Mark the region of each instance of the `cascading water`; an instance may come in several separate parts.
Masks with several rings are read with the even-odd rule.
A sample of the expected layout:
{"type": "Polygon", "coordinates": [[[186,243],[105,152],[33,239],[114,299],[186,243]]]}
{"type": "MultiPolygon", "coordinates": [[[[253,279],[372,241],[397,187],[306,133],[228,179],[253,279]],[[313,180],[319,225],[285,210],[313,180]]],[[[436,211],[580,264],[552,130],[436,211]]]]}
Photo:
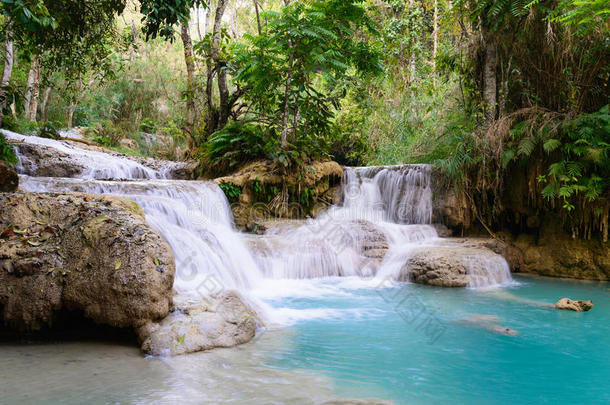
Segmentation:
{"type": "Polygon", "coordinates": [[[82,192],[123,196],[132,199],[142,207],[146,215],[147,222],[161,234],[171,246],[176,262],[177,272],[174,285],[178,291],[186,293],[196,291],[203,294],[213,292],[214,288],[224,288],[245,291],[251,288],[260,277],[257,266],[238,233],[234,231],[230,208],[222,190],[212,182],[169,180],[108,181],[87,179],[51,178],[37,178],[21,176],[21,188],[33,192],[82,192]]]}
{"type": "MultiPolygon", "coordinates": [[[[163,168],[153,169],[131,159],[102,152],[82,149],[62,141],[31,136],[26,136],[5,130],[0,130],[7,140],[50,148],[63,155],[69,156],[72,162],[83,167],[83,171],[79,174],[79,178],[104,179],[164,179],[171,178],[172,168],[181,164],[174,162],[166,162],[163,168]]],[[[21,174],[35,175],[36,171],[36,162],[18,153],[19,162],[18,169],[21,174]]]]}
{"type": "MultiPolygon", "coordinates": [[[[426,165],[412,165],[360,168],[346,168],[342,205],[332,207],[315,219],[288,222],[272,228],[264,235],[243,235],[234,230],[230,207],[221,189],[213,182],[162,180],[166,173],[143,166],[126,158],[77,148],[63,142],[8,133],[11,140],[43,144],[87,163],[87,170],[77,178],[48,178],[27,176],[28,171],[22,167],[21,187],[26,191],[47,192],[83,192],[119,195],[133,199],[143,208],[148,222],[168,241],[174,253],[177,271],[175,286],[178,292],[208,294],[218,289],[235,289],[257,298],[257,291],[266,289],[262,296],[268,296],[272,280],[322,279],[330,277],[399,278],[404,264],[412,252],[420,248],[440,246],[444,243],[431,225],[432,213],[431,168],[426,165]],[[100,177],[132,180],[101,180],[100,177]]],[[[507,265],[500,256],[492,258],[474,256],[468,258],[473,288],[501,284],[511,280],[507,265]]],[[[273,293],[297,292],[303,285],[284,284],[273,293]]]]}

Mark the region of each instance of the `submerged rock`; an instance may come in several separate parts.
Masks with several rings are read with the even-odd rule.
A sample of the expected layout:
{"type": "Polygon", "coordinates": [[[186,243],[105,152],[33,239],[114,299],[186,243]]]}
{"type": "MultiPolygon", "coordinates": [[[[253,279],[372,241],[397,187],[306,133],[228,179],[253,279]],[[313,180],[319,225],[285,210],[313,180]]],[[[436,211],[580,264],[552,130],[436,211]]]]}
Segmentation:
{"type": "Polygon", "coordinates": [[[72,194],[45,194],[16,192],[11,194],[0,194],[0,311],[0,321],[9,330],[19,332],[37,331],[52,328],[56,319],[63,315],[84,317],[97,323],[119,328],[134,328],[167,315],[171,304],[171,292],[175,268],[171,250],[165,241],[146,223],[143,212],[137,204],[124,198],[76,193],[72,194]]]}
{"type": "Polygon", "coordinates": [[[256,313],[245,304],[237,293],[232,291],[223,293],[216,297],[207,298],[175,297],[174,306],[170,314],[160,322],[149,322],[138,330],[138,335],[142,344],[142,349],[146,354],[161,355],[167,354],[178,355],[212,349],[218,347],[231,347],[248,342],[255,336],[257,326],[256,313]]]}
{"type": "Polygon", "coordinates": [[[418,248],[409,256],[399,275],[399,280],[442,287],[464,287],[469,286],[474,287],[498,284],[510,280],[510,272],[503,258],[489,249],[482,247],[465,247],[461,245],[454,246],[434,246],[418,248]]]}
{"type": "Polygon", "coordinates": [[[516,330],[500,325],[500,318],[496,316],[492,315],[480,314],[472,314],[462,319],[458,320],[458,322],[467,325],[478,328],[484,329],[492,332],[498,334],[506,336],[517,336],[520,334],[516,330]]]}
{"type": "Polygon", "coordinates": [[[572,300],[568,298],[563,298],[553,305],[556,309],[569,310],[580,312],[584,312],[588,311],[592,309],[594,305],[591,300],[584,301],[586,300],[572,300]]]}
{"type": "Polygon", "coordinates": [[[19,182],[19,179],[16,170],[10,165],[4,161],[0,161],[0,192],[12,192],[17,190],[19,182]]]}

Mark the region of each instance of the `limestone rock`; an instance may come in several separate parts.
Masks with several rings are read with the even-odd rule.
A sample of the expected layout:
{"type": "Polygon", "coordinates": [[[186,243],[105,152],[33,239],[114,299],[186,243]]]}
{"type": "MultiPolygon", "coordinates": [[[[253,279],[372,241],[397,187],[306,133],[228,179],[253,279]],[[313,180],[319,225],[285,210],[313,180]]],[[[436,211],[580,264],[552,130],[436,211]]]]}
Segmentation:
{"type": "Polygon", "coordinates": [[[162,318],[168,314],[171,303],[171,293],[175,268],[171,250],[167,244],[145,221],[142,209],[135,203],[124,198],[77,193],[69,194],[18,193],[0,194],[0,289],[0,319],[5,327],[16,332],[37,331],[52,327],[57,317],[68,312],[82,316],[97,323],[122,328],[139,327],[148,321],[162,318]]]}
{"type": "Polygon", "coordinates": [[[231,347],[248,342],[254,337],[257,325],[256,313],[245,304],[237,293],[229,291],[221,293],[218,297],[203,298],[175,297],[173,310],[166,318],[159,322],[149,322],[138,330],[138,335],[142,344],[142,350],[146,353],[156,355],[170,354],[176,355],[212,349],[218,347],[231,347]]]}
{"type": "Polygon", "coordinates": [[[133,156],[116,152],[102,147],[81,142],[61,140],[54,143],[57,147],[27,141],[29,137],[24,137],[18,134],[9,134],[8,138],[14,137],[13,144],[21,159],[22,174],[39,177],[65,177],[72,178],[79,177],[85,170],[87,163],[87,159],[82,157],[83,151],[100,152],[109,155],[128,159],[136,162],[148,168],[164,173],[168,178],[186,180],[195,179],[199,168],[198,162],[177,162],[153,159],[153,158],[133,156]],[[78,152],[71,154],[64,152],[65,148],[78,152]]]}
{"type": "Polygon", "coordinates": [[[0,161],[0,192],[12,192],[17,190],[19,182],[18,176],[14,168],[10,165],[4,161],[0,161]]]}
{"type": "Polygon", "coordinates": [[[572,237],[562,230],[559,223],[552,223],[546,220],[541,227],[538,239],[531,235],[522,234],[514,239],[514,244],[522,253],[523,263],[519,271],[546,276],[606,281],[610,280],[610,248],[609,244],[598,239],[586,240],[572,237]]]}
{"type": "Polygon", "coordinates": [[[498,334],[506,336],[510,336],[514,337],[519,335],[518,331],[498,324],[501,322],[499,317],[493,315],[479,314],[472,314],[458,320],[459,323],[467,325],[473,327],[482,329],[498,334]]]}
{"type": "Polygon", "coordinates": [[[299,172],[287,173],[274,162],[262,160],[251,163],[232,174],[214,179],[218,185],[226,184],[240,189],[240,194],[231,206],[237,227],[243,230],[248,228],[251,224],[260,223],[273,218],[294,219],[300,219],[317,216],[331,205],[339,203],[341,198],[340,186],[343,176],[343,168],[337,163],[333,161],[314,161],[299,172]]]}
{"type": "Polygon", "coordinates": [[[489,249],[482,247],[469,247],[457,244],[453,246],[435,246],[419,248],[409,256],[399,275],[399,281],[409,281],[421,284],[444,287],[460,287],[486,285],[508,281],[510,274],[505,262],[501,257],[489,249]]]}
{"type": "Polygon", "coordinates": [[[561,298],[558,302],[554,304],[554,307],[558,309],[575,311],[580,312],[585,312],[591,310],[594,306],[591,300],[584,301],[586,300],[572,300],[568,298],[561,298]]]}

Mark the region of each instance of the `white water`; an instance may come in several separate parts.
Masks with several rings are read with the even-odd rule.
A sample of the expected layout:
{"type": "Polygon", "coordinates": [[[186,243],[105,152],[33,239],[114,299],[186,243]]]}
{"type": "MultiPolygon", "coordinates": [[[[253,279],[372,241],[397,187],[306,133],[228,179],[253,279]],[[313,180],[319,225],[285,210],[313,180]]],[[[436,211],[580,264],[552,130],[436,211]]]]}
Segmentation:
{"type": "MultiPolygon", "coordinates": [[[[181,163],[166,162],[166,167],[160,170],[155,170],[130,159],[117,155],[112,155],[107,153],[83,149],[63,141],[43,138],[34,136],[25,136],[6,130],[0,130],[8,140],[43,146],[54,149],[61,153],[69,155],[72,161],[85,168],[80,176],[81,178],[102,179],[165,179],[170,178],[172,166],[178,165],[181,163]]],[[[30,174],[35,171],[36,167],[26,168],[21,163],[21,156],[18,168],[21,174],[30,174]]]]}
{"type": "MultiPolygon", "coordinates": [[[[145,210],[147,220],[172,246],[177,268],[175,287],[181,293],[213,294],[225,289],[239,290],[255,300],[262,312],[274,313],[273,321],[283,323],[305,318],[331,316],[333,312],[325,308],[304,310],[273,308],[255,298],[267,300],[275,297],[337,293],[326,291],[314,279],[333,277],[351,277],[350,286],[372,288],[379,285],[379,279],[398,279],[409,256],[416,249],[444,246],[447,242],[439,237],[432,225],[432,194],[430,182],[430,167],[426,165],[412,165],[346,169],[342,205],[334,206],[314,220],[292,222],[273,229],[261,236],[239,234],[234,228],[231,210],[222,190],[214,182],[169,180],[160,180],[164,175],[125,158],[77,148],[67,144],[51,140],[10,134],[9,139],[21,139],[50,146],[88,162],[88,170],[80,179],[21,177],[21,188],[28,191],[49,192],[85,192],[125,196],[137,202],[145,210]],[[124,179],[150,178],[156,180],[97,180],[97,176],[124,179]],[[372,252],[386,251],[385,257],[381,260],[372,252]]],[[[474,256],[468,258],[472,287],[485,287],[504,284],[511,281],[507,263],[499,256],[474,256]]]]}

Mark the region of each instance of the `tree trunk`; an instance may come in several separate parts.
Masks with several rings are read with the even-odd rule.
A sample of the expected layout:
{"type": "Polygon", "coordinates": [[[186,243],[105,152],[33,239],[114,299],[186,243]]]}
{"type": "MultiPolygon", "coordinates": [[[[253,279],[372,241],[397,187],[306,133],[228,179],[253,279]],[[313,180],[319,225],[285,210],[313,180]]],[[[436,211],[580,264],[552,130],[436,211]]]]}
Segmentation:
{"type": "Polygon", "coordinates": [[[34,56],[32,62],[32,68],[34,72],[33,83],[31,97],[31,102],[29,106],[29,111],[27,111],[27,118],[32,122],[37,122],[37,114],[39,98],[40,88],[41,73],[40,64],[40,60],[38,56],[34,56]]]}
{"type": "MultiPolygon", "coordinates": [[[[208,107],[207,128],[207,135],[211,134],[220,128],[219,111],[214,107],[213,96],[213,82],[215,73],[218,74],[219,82],[219,92],[223,92],[226,87],[226,74],[220,71],[222,68],[218,60],[219,49],[222,19],[229,0],[218,0],[214,22],[213,29],[211,52],[207,62],[206,102],[208,107]],[[220,83],[222,80],[224,83],[220,83]]],[[[222,106],[223,96],[221,93],[221,105],[220,110],[225,111],[222,106]]],[[[224,100],[226,104],[228,96],[224,100]]]]}
{"type": "Polygon", "coordinates": [[[48,102],[51,91],[51,87],[47,87],[44,92],[43,95],[41,106],[41,120],[45,123],[48,119],[48,102]]]}
{"type": "Polygon", "coordinates": [[[12,33],[12,24],[8,20],[5,34],[6,36],[4,58],[4,66],[2,78],[0,82],[0,125],[1,127],[4,116],[4,112],[7,106],[8,98],[8,89],[10,82],[15,57],[14,52],[12,33]]]}
{"type": "Polygon", "coordinates": [[[74,102],[73,101],[70,105],[69,109],[68,118],[68,128],[72,128],[73,126],[73,118],[76,106],[74,102]]]}
{"type": "Polygon", "coordinates": [[[219,101],[220,113],[219,111],[218,129],[222,129],[227,124],[230,112],[229,97],[229,92],[227,82],[226,72],[224,69],[224,63],[221,65],[219,65],[218,77],[219,101]]]}
{"type": "Polygon", "coordinates": [[[486,104],[485,116],[489,122],[496,118],[497,102],[497,80],[496,75],[497,57],[496,44],[489,38],[484,37],[485,49],[485,54],[483,74],[483,97],[486,104]]]}
{"type": "MultiPolygon", "coordinates": [[[[289,116],[289,103],[291,84],[292,79],[293,67],[294,52],[290,50],[289,56],[289,60],[288,73],[286,81],[286,85],[284,99],[284,106],[282,127],[281,138],[281,147],[286,149],[287,145],[288,122],[289,116]]],[[[292,44],[289,40],[289,47],[292,48],[292,44]]]]}
{"type": "Polygon", "coordinates": [[[77,101],[79,96],[82,92],[82,88],[83,86],[82,82],[82,78],[79,74],[78,87],[78,92],[74,95],[70,104],[69,110],[68,121],[68,128],[72,128],[73,126],[73,121],[74,113],[77,107],[77,101]]]}
{"type": "Polygon", "coordinates": [[[198,7],[196,10],[197,14],[196,15],[196,23],[198,35],[200,41],[202,40],[202,36],[200,24],[200,17],[201,9],[198,7]]]}
{"type": "MultiPolygon", "coordinates": [[[[415,54],[414,47],[415,43],[411,44],[411,48],[412,48],[409,60],[410,80],[412,82],[415,78],[416,71],[415,54]]],[[[409,12],[410,12],[414,5],[414,0],[409,0],[408,5],[409,12]]]]}
{"type": "Polygon", "coordinates": [[[132,18],[131,22],[132,44],[134,48],[137,48],[138,40],[138,32],[133,19],[132,18]]]}
{"type": "Polygon", "coordinates": [[[32,60],[32,65],[30,69],[28,74],[28,78],[26,86],[26,91],[24,95],[24,118],[29,119],[31,100],[32,102],[32,96],[34,84],[35,72],[35,59],[32,60]]]}
{"type": "Polygon", "coordinates": [[[183,43],[186,68],[187,72],[187,83],[186,98],[187,116],[186,120],[187,138],[187,150],[189,151],[193,148],[192,135],[194,130],[195,108],[194,94],[195,90],[195,66],[193,54],[193,46],[189,30],[189,26],[188,22],[184,22],[181,27],[181,35],[183,43]]]}
{"type": "Polygon", "coordinates": [[[210,1],[208,7],[206,10],[205,20],[204,31],[204,35],[206,35],[210,32],[212,5],[213,1],[211,0],[210,1]]]}
{"type": "Polygon", "coordinates": [[[433,86],[436,87],[436,73],[437,75],[436,66],[436,61],[438,46],[438,0],[434,0],[434,10],[433,25],[434,29],[433,34],[433,61],[432,59],[433,65],[433,86]]]}
{"type": "Polygon", "coordinates": [[[258,33],[260,36],[262,33],[262,29],[261,24],[259,11],[258,0],[253,0],[254,2],[256,17],[258,33]]]}

